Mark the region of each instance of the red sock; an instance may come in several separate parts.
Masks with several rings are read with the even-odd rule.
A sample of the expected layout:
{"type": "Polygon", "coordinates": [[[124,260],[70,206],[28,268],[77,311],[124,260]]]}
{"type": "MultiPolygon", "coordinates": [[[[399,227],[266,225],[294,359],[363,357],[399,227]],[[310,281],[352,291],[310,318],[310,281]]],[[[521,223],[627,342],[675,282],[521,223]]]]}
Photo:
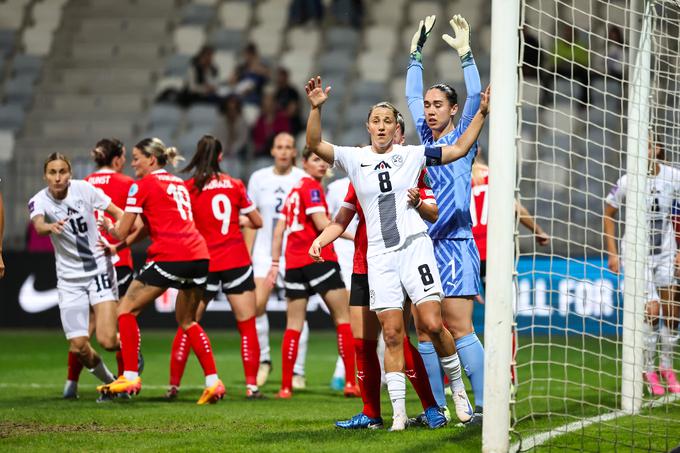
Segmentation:
{"type": "Polygon", "coordinates": [[[380,400],[380,394],[381,378],[380,365],[377,353],[377,340],[354,339],[354,345],[356,357],[358,385],[360,386],[362,402],[364,403],[363,412],[366,416],[373,418],[379,418],[381,413],[380,400]]]}
{"type": "Polygon", "coordinates": [[[136,316],[130,313],[126,313],[118,316],[118,325],[120,336],[121,351],[123,359],[124,371],[138,372],[138,358],[141,338],[136,316]]]}
{"type": "Polygon", "coordinates": [[[190,350],[189,338],[181,327],[178,327],[175,338],[174,338],[171,351],[170,364],[170,385],[179,387],[182,377],[184,373],[190,350]]]}
{"type": "Polygon", "coordinates": [[[352,333],[350,323],[345,323],[343,324],[338,324],[336,329],[337,333],[338,350],[339,354],[343,361],[345,366],[345,376],[346,384],[356,384],[355,373],[355,362],[354,339],[352,333]]]}
{"type": "Polygon", "coordinates": [[[68,371],[67,376],[67,380],[78,382],[80,374],[83,368],[83,366],[79,359],[77,354],[72,352],[68,352],[67,371],[68,371]]]}
{"type": "Polygon", "coordinates": [[[117,376],[119,376],[123,375],[124,371],[124,365],[122,352],[119,350],[120,351],[116,351],[117,371],[117,376]]]}
{"type": "Polygon", "coordinates": [[[292,381],[294,364],[297,358],[300,333],[302,332],[290,329],[286,329],[282,341],[282,378],[281,389],[292,389],[292,381]]]}
{"type": "Polygon", "coordinates": [[[212,351],[210,340],[205,332],[199,324],[195,323],[190,328],[185,330],[185,332],[189,339],[191,347],[198,359],[204,372],[205,377],[217,373],[214,357],[212,351]]]}
{"type": "Polygon", "coordinates": [[[257,385],[257,373],[259,368],[260,354],[260,348],[257,334],[255,316],[247,320],[236,323],[241,336],[241,353],[245,376],[247,385],[257,385]]]}
{"type": "Polygon", "coordinates": [[[404,345],[403,345],[405,365],[405,372],[420,399],[423,409],[437,405],[433,395],[424,363],[421,356],[416,347],[411,344],[408,336],[404,336],[404,345]]]}

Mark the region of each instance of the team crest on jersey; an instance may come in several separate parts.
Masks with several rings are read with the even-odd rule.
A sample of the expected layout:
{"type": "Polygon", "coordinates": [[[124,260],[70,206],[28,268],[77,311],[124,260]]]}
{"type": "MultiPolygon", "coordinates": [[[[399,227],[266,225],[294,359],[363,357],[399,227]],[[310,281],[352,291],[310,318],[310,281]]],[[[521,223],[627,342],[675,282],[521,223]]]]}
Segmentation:
{"type": "Polygon", "coordinates": [[[374,168],[374,170],[381,170],[390,169],[392,168],[387,162],[383,161],[379,162],[374,168]]]}
{"type": "Polygon", "coordinates": [[[285,192],[282,187],[279,187],[273,192],[278,193],[284,193],[285,195],[285,192]]]}
{"type": "Polygon", "coordinates": [[[313,189],[310,191],[311,201],[315,203],[319,203],[321,201],[321,197],[320,190],[318,189],[313,189]]]}
{"type": "Polygon", "coordinates": [[[397,154],[396,154],[392,156],[391,160],[393,165],[399,167],[403,165],[403,158],[401,155],[397,154]]]}
{"type": "Polygon", "coordinates": [[[128,195],[130,197],[134,196],[138,191],[138,185],[135,183],[133,183],[130,187],[128,195]]]}

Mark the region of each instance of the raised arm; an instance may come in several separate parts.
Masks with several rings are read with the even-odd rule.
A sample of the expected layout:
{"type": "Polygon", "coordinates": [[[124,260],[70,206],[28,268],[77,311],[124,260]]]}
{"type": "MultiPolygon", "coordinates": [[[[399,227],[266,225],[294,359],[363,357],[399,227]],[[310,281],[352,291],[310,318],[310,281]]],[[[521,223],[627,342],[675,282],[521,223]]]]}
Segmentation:
{"type": "Polygon", "coordinates": [[[409,59],[409,64],[407,68],[406,83],[406,88],[405,92],[407,103],[409,109],[413,120],[419,133],[425,122],[423,99],[423,77],[422,50],[427,39],[436,21],[436,16],[432,15],[420,21],[418,28],[413,36],[411,43],[409,59]]]}
{"type": "Polygon", "coordinates": [[[328,98],[331,87],[322,88],[322,84],[321,77],[317,75],[316,79],[312,78],[305,87],[308,99],[311,106],[306,129],[306,146],[323,160],[332,165],[334,162],[334,154],[333,145],[322,140],[321,115],[321,108],[323,104],[328,98]]]}

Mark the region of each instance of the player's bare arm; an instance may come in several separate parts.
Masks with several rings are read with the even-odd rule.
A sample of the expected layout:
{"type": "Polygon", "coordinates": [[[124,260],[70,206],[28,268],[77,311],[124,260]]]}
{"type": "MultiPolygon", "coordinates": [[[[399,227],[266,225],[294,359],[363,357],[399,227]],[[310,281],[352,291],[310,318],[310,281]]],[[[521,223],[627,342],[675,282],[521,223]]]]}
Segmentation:
{"type": "Polygon", "coordinates": [[[279,219],[274,230],[272,241],[272,264],[267,278],[267,282],[271,288],[275,286],[277,276],[279,269],[279,264],[282,251],[283,236],[286,227],[285,223],[285,219],[279,219]]]}
{"type": "Polygon", "coordinates": [[[426,203],[421,199],[420,194],[420,190],[417,188],[410,188],[407,195],[409,203],[416,209],[421,217],[422,218],[427,221],[433,223],[437,221],[439,213],[438,206],[434,203],[426,203]]]}
{"type": "Polygon", "coordinates": [[[312,78],[305,87],[306,93],[311,106],[307,124],[306,135],[306,144],[309,149],[329,164],[333,164],[334,160],[334,156],[333,145],[322,140],[321,115],[321,107],[328,98],[331,87],[322,88],[322,84],[321,77],[317,75],[316,79],[312,78]]]}
{"type": "Polygon", "coordinates": [[[616,273],[620,272],[619,258],[616,241],[616,232],[615,217],[619,209],[608,204],[605,204],[603,219],[603,229],[606,249],[608,254],[608,267],[611,271],[616,273]]]}
{"type": "Polygon", "coordinates": [[[255,209],[244,216],[239,217],[245,217],[245,220],[249,223],[241,226],[246,226],[253,230],[257,229],[262,228],[263,224],[262,216],[257,209],[255,209]]]}
{"type": "Polygon", "coordinates": [[[536,242],[541,246],[545,246],[549,244],[550,238],[548,234],[544,231],[540,225],[536,223],[534,216],[530,213],[526,207],[522,205],[519,201],[516,201],[516,209],[519,219],[520,223],[528,229],[534,234],[536,242]]]}
{"type": "Polygon", "coordinates": [[[44,236],[51,234],[60,234],[63,232],[65,223],[68,219],[64,219],[51,223],[46,222],[43,215],[37,215],[31,219],[36,231],[39,235],[44,236]]]}
{"type": "Polygon", "coordinates": [[[114,224],[108,219],[103,217],[100,222],[103,229],[113,237],[121,241],[125,240],[132,231],[138,216],[138,214],[129,212],[124,212],[123,216],[114,224]]]}
{"type": "Polygon", "coordinates": [[[328,224],[322,231],[320,235],[315,239],[310,248],[308,253],[315,261],[320,262],[324,261],[321,255],[321,249],[345,234],[345,230],[351,222],[355,214],[355,211],[344,206],[340,208],[333,221],[328,224]]]}

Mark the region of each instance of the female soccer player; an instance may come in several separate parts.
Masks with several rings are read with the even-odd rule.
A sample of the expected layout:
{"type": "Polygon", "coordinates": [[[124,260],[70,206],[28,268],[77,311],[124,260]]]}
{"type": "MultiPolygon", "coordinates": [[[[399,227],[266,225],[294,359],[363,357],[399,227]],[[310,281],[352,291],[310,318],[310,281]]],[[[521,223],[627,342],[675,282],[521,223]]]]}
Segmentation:
{"type": "MultiPolygon", "coordinates": [[[[297,152],[293,136],[288,133],[280,133],[275,136],[270,153],[274,159],[274,165],[258,170],[251,175],[248,184],[248,195],[260,213],[263,219],[263,227],[256,231],[245,227],[244,236],[252,257],[256,291],[257,313],[256,324],[261,351],[257,385],[264,385],[271,371],[271,356],[269,342],[269,326],[266,307],[273,287],[267,283],[267,276],[271,266],[271,256],[273,232],[287,195],[296,183],[305,175],[304,171],[295,166],[295,161],[297,152]]],[[[294,371],[296,375],[293,382],[294,388],[298,388],[297,384],[303,384],[304,360],[309,330],[305,322],[300,341],[300,350],[294,371]]],[[[282,262],[280,268],[286,269],[282,262]]]]}
{"type": "MultiPolygon", "coordinates": [[[[241,353],[246,381],[246,396],[250,399],[262,398],[256,382],[260,351],[255,324],[255,286],[250,256],[241,233],[239,215],[246,215],[252,228],[260,228],[262,224],[261,216],[247,195],[243,182],[221,171],[219,162],[223,159],[221,142],[210,135],[205,135],[199,141],[194,156],[183,172],[193,172],[191,178],[185,183],[189,193],[196,226],[205,239],[210,251],[210,263],[206,290],[199,304],[196,318],[199,322],[209,303],[221,288],[232,308],[241,337],[241,353]]],[[[176,398],[189,353],[188,338],[181,326],[177,331],[172,347],[170,371],[170,387],[166,396],[170,398],[176,398]]]]}
{"type": "Polygon", "coordinates": [[[280,218],[275,228],[272,246],[272,265],[269,275],[270,284],[274,283],[279,271],[279,259],[281,255],[284,231],[288,233],[285,249],[286,268],[284,283],[288,303],[287,312],[287,323],[282,345],[282,384],[278,394],[279,398],[292,398],[292,389],[293,367],[298,351],[298,342],[305,320],[308,297],[316,293],[320,294],[327,306],[336,325],[338,341],[338,351],[345,364],[345,396],[359,396],[359,390],[355,383],[355,359],[352,334],[350,325],[347,295],[334,249],[328,248],[323,255],[325,262],[315,262],[308,255],[309,248],[316,237],[330,222],[328,210],[321,181],[328,169],[328,165],[306,148],[303,154],[303,167],[307,175],[296,184],[286,199],[280,218]]]}
{"type": "Polygon", "coordinates": [[[328,163],[333,163],[346,172],[355,188],[358,199],[366,216],[368,243],[367,252],[370,308],[378,313],[386,345],[385,360],[386,378],[394,412],[393,429],[400,430],[406,427],[403,339],[405,332],[402,314],[405,293],[416,306],[421,323],[433,341],[445,371],[455,387],[454,400],[458,417],[463,421],[469,420],[472,412],[460,375],[460,366],[451,334],[443,327],[440,305],[442,290],[431,241],[426,234],[426,225],[414,209],[408,205],[408,190],[415,185],[423,166],[446,164],[467,155],[482,128],[488,109],[488,102],[483,102],[478,113],[470,124],[469,133],[463,135],[455,144],[442,147],[392,145],[396,127],[396,108],[382,104],[370,110],[366,127],[371,137],[371,145],[363,148],[340,147],[321,140],[321,106],[327,100],[330,88],[323,89],[320,76],[307,82],[306,90],[311,106],[307,127],[307,146],[328,163]]]}
{"type": "MultiPolygon", "coordinates": [[[[670,166],[658,162],[665,160],[665,151],[659,142],[650,137],[648,150],[649,166],[646,185],[647,202],[646,211],[650,224],[649,253],[646,259],[646,269],[647,301],[645,306],[646,318],[643,328],[644,378],[652,395],[662,395],[667,391],[661,382],[660,377],[666,382],[668,391],[672,393],[680,393],[680,384],[673,369],[673,350],[677,341],[676,331],[679,317],[678,304],[674,302],[675,269],[680,266],[680,255],[677,251],[675,231],[672,218],[674,208],[680,201],[680,171],[670,166]],[[661,341],[661,352],[657,374],[655,361],[659,336],[661,341]],[[664,322],[659,323],[659,316],[664,316],[664,322]]],[[[617,273],[623,270],[620,262],[616,239],[617,235],[615,216],[625,202],[628,182],[625,173],[619,179],[605,200],[603,227],[608,255],[608,266],[611,271],[617,273]]]]}
{"type": "MultiPolygon", "coordinates": [[[[475,412],[480,420],[483,409],[484,353],[482,346],[474,331],[472,316],[474,299],[479,293],[479,255],[471,233],[472,221],[470,215],[471,168],[477,148],[473,145],[467,154],[459,160],[448,165],[428,168],[428,177],[439,205],[440,213],[438,221],[428,225],[428,232],[433,241],[434,251],[444,290],[442,313],[447,326],[453,336],[461,362],[471,382],[475,400],[475,412]]],[[[406,80],[406,98],[421,141],[425,146],[454,144],[469,126],[480,104],[481,81],[470,48],[470,33],[468,24],[462,16],[456,15],[449,22],[456,36],[445,35],[441,36],[459,55],[464,74],[467,97],[461,118],[457,126],[453,119],[459,108],[456,91],[449,85],[442,83],[434,85],[427,90],[423,99],[423,78],[422,49],[435,23],[435,16],[428,16],[422,21],[412,40],[410,58],[406,80]]],[[[440,368],[433,344],[429,342],[420,342],[419,349],[427,366],[433,391],[440,405],[445,401],[440,368]]]]}
{"type": "Polygon", "coordinates": [[[104,227],[115,238],[122,241],[129,235],[136,218],[140,214],[149,231],[151,244],[147,251],[147,263],[132,283],[118,306],[118,321],[124,365],[124,374],[111,384],[97,387],[103,394],[138,393],[141,389],[137,358],[140,345],[140,333],[136,317],[146,305],[152,302],[170,287],[178,289],[175,311],[178,324],[186,333],[192,348],[203,368],[206,387],[197,404],[215,403],[224,396],[225,389],[217,374],[209,338],[195,319],[197,308],[203,294],[208,272],[210,256],[205,241],[194,224],[190,196],[182,180],[163,169],[169,163],[175,165],[180,158],[175,148],[167,147],[158,138],[147,138],[137,144],[132,153],[132,165],[139,180],[130,187],[125,213],[114,226],[105,218],[104,227]]]}
{"type": "Polygon", "coordinates": [[[71,180],[71,164],[67,157],[59,153],[51,153],[44,163],[44,177],[48,186],[36,194],[28,203],[30,218],[38,234],[49,235],[54,247],[58,282],[59,304],[63,329],[70,346],[70,352],[99,379],[107,385],[115,379],[90,343],[90,306],[95,314],[97,339],[101,346],[110,351],[119,349],[115,321],[117,294],[115,270],[110,258],[97,246],[99,236],[94,210],[102,210],[118,220],[124,213],[105,194],[84,181],[71,180]]]}
{"type": "MultiPolygon", "coordinates": [[[[112,138],[98,141],[91,153],[98,169],[84,179],[111,198],[112,202],[117,206],[125,206],[129,189],[134,180],[122,173],[125,163],[125,148],[119,140],[112,138]]],[[[111,236],[103,232],[105,252],[111,255],[111,259],[116,269],[116,282],[119,298],[124,295],[133,277],[133,264],[131,252],[126,242],[117,243],[111,236]]],[[[69,352],[68,357],[68,376],[63,395],[65,399],[77,398],[77,387],[82,365],[78,359],[77,354],[69,352]]],[[[122,354],[117,350],[116,357],[118,364],[118,375],[122,374],[122,354]]],[[[138,234],[130,235],[129,243],[135,239],[138,234]]],[[[140,220],[138,226],[140,232],[143,225],[140,220]]],[[[92,330],[95,323],[91,323],[92,330]]]]}

